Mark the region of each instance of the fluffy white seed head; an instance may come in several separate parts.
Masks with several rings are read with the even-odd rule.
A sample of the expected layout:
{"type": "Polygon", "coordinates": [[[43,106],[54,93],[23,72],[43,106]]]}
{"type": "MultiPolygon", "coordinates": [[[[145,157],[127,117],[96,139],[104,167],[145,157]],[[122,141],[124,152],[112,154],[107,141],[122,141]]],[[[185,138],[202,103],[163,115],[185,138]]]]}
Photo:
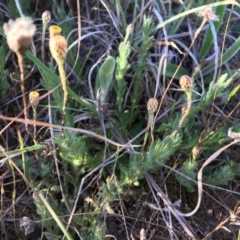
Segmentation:
{"type": "Polygon", "coordinates": [[[30,17],[26,17],[24,16],[19,18],[17,18],[14,22],[13,20],[9,20],[9,22],[4,24],[3,27],[4,32],[7,38],[7,42],[9,47],[13,52],[23,54],[29,49],[31,45],[32,39],[36,31],[36,27],[33,22],[33,21],[30,17]]]}

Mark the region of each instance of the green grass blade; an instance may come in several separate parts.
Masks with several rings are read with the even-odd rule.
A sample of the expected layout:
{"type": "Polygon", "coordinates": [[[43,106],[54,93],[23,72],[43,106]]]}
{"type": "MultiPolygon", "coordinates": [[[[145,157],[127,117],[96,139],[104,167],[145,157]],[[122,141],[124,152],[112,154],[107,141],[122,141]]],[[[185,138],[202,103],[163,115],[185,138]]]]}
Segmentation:
{"type": "MultiPolygon", "coordinates": [[[[175,22],[171,28],[170,33],[169,35],[176,34],[179,29],[179,28],[184,20],[184,17],[182,17],[178,19],[179,20],[175,22]]],[[[186,9],[185,10],[183,5],[180,6],[181,11],[180,9],[180,13],[183,9],[185,13],[186,10],[189,10],[191,8],[193,1],[190,1],[188,4],[186,9]]]]}
{"type": "MultiPolygon", "coordinates": [[[[178,71],[176,75],[175,74],[175,79],[178,79],[179,80],[181,76],[185,75],[189,75],[189,73],[186,69],[181,67],[180,69],[179,66],[174,64],[168,63],[167,64],[166,71],[164,72],[165,76],[171,78],[174,74],[177,69],[178,69],[178,71]]],[[[157,68],[159,64],[160,63],[156,63],[157,68]]]]}
{"type": "MultiPolygon", "coordinates": [[[[223,53],[222,59],[219,59],[218,63],[222,63],[223,64],[233,57],[234,56],[235,56],[240,49],[240,37],[239,37],[232,46],[228,48],[224,54],[223,53]]],[[[213,63],[211,64],[204,69],[202,71],[203,76],[206,75],[214,70],[215,64],[213,63]]]]}
{"type": "Polygon", "coordinates": [[[152,33],[155,33],[156,30],[160,29],[170,23],[174,21],[178,21],[179,18],[186,16],[190,14],[195,13],[206,8],[207,7],[216,7],[218,6],[232,4],[238,6],[240,9],[240,3],[237,2],[239,1],[231,0],[225,0],[227,1],[223,1],[206,5],[202,6],[192,9],[185,11],[184,12],[177,15],[173,17],[172,17],[165,21],[159,24],[154,28],[152,29],[152,33]]]}
{"type": "Polygon", "coordinates": [[[38,195],[40,199],[54,219],[59,227],[62,231],[67,239],[69,240],[73,240],[73,239],[69,232],[68,232],[63,224],[60,219],[52,208],[47,201],[40,192],[38,195]]]}
{"type": "Polygon", "coordinates": [[[22,149],[18,149],[11,151],[6,152],[4,153],[0,153],[0,157],[6,157],[6,155],[9,156],[16,155],[14,156],[19,155],[25,153],[34,151],[39,150],[45,148],[45,146],[40,144],[36,144],[38,145],[34,145],[29,147],[25,147],[22,149]]]}

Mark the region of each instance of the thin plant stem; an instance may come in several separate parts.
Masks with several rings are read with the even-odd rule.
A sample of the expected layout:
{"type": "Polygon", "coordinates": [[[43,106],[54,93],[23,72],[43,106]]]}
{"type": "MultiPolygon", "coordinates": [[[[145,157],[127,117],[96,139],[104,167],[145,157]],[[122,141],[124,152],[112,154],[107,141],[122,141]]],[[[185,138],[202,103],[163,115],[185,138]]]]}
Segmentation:
{"type": "Polygon", "coordinates": [[[151,134],[152,136],[153,127],[152,126],[154,114],[148,114],[147,129],[144,137],[144,141],[143,146],[145,146],[145,144],[146,144],[149,133],[149,130],[151,130],[151,134]]]}
{"type": "Polygon", "coordinates": [[[45,63],[45,59],[44,48],[44,42],[45,38],[46,28],[47,27],[43,26],[42,35],[42,45],[41,45],[42,59],[43,63],[45,63]]]}
{"type": "Polygon", "coordinates": [[[187,106],[185,110],[184,108],[184,113],[181,119],[180,120],[178,125],[174,132],[171,135],[172,137],[178,132],[182,125],[185,120],[189,114],[191,109],[192,100],[192,96],[191,92],[186,91],[187,97],[187,106]]]}
{"type": "Polygon", "coordinates": [[[67,230],[62,222],[58,216],[47,201],[41,193],[37,194],[37,195],[39,199],[40,199],[47,209],[52,216],[53,218],[56,222],[56,223],[62,231],[67,239],[70,240],[72,240],[73,239],[69,232],[67,230]]]}
{"type": "MultiPolygon", "coordinates": [[[[19,142],[20,150],[23,150],[24,148],[24,142],[20,131],[18,128],[17,133],[19,142]]],[[[26,161],[24,152],[22,152],[22,167],[24,175],[26,174],[26,161]]]]}
{"type": "Polygon", "coordinates": [[[11,170],[13,179],[13,184],[12,199],[13,215],[13,217],[14,219],[16,214],[15,209],[16,191],[16,179],[13,163],[11,157],[10,159],[9,157],[8,162],[9,166],[11,170]]]}
{"type": "MultiPolygon", "coordinates": [[[[24,78],[24,74],[23,59],[23,55],[21,53],[17,52],[18,63],[20,71],[20,83],[22,95],[23,106],[24,116],[25,120],[28,120],[27,119],[27,105],[25,93],[24,78]]],[[[28,133],[28,128],[27,121],[25,122],[25,126],[28,133]]]]}
{"type": "MultiPolygon", "coordinates": [[[[36,121],[37,119],[37,113],[36,108],[38,107],[33,105],[32,107],[33,111],[33,120],[36,121]]],[[[33,135],[33,139],[35,146],[37,144],[36,135],[36,126],[34,123],[33,128],[34,126],[33,135]]]]}
{"type": "Polygon", "coordinates": [[[63,61],[59,62],[57,62],[58,66],[59,73],[62,85],[63,93],[63,98],[62,115],[62,126],[66,125],[65,124],[66,110],[67,97],[68,98],[67,84],[66,73],[65,75],[64,65],[63,61]]]}

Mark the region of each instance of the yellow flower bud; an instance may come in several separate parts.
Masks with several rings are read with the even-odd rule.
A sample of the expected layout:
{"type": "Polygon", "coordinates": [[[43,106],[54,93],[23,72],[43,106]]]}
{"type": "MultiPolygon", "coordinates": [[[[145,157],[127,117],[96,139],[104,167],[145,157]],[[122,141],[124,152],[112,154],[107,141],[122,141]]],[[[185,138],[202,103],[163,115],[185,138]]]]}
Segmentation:
{"type": "Polygon", "coordinates": [[[56,61],[58,64],[59,62],[61,63],[63,62],[66,56],[67,52],[67,41],[64,36],[61,35],[61,29],[59,26],[53,25],[49,27],[50,35],[50,39],[49,43],[50,51],[52,56],[56,61]]]}
{"type": "Polygon", "coordinates": [[[39,97],[39,93],[35,91],[31,91],[29,95],[29,101],[32,105],[33,102],[35,107],[36,105],[40,102],[36,101],[39,97]]]}

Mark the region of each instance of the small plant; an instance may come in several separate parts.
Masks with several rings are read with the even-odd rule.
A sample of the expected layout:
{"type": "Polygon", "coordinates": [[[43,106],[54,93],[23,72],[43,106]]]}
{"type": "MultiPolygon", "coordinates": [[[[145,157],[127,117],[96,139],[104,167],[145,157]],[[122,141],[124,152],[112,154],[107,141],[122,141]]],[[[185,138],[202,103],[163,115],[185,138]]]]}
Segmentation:
{"type": "Polygon", "coordinates": [[[65,71],[64,66],[64,62],[67,52],[67,43],[66,38],[59,34],[61,34],[61,29],[59,26],[53,25],[49,27],[50,33],[50,38],[49,45],[52,57],[54,58],[57,63],[63,90],[64,96],[63,95],[62,118],[62,125],[63,127],[65,123],[66,111],[66,106],[68,94],[67,85],[67,80],[65,71]]]}
{"type": "Polygon", "coordinates": [[[123,42],[121,42],[118,49],[119,55],[116,60],[116,71],[115,76],[116,80],[115,85],[115,90],[117,97],[117,101],[118,111],[121,115],[123,106],[122,106],[125,93],[126,93],[127,85],[124,79],[124,77],[127,71],[130,67],[130,64],[128,63],[128,59],[130,55],[131,51],[131,47],[129,39],[130,35],[133,30],[133,24],[129,24],[126,30],[126,34],[123,42]]]}

